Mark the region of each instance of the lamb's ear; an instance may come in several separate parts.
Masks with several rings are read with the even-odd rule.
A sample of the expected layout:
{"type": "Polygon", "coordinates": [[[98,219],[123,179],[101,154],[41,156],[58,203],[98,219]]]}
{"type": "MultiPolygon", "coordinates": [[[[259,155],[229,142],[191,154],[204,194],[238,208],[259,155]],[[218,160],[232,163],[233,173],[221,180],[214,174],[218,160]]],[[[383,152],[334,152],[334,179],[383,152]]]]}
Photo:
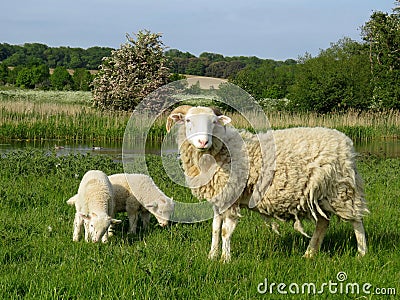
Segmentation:
{"type": "Polygon", "coordinates": [[[225,125],[231,122],[231,118],[227,116],[223,115],[222,115],[218,116],[218,118],[219,122],[223,125],[225,125]]]}
{"type": "Polygon", "coordinates": [[[111,224],[118,224],[122,223],[122,220],[115,219],[111,219],[111,224]]]}

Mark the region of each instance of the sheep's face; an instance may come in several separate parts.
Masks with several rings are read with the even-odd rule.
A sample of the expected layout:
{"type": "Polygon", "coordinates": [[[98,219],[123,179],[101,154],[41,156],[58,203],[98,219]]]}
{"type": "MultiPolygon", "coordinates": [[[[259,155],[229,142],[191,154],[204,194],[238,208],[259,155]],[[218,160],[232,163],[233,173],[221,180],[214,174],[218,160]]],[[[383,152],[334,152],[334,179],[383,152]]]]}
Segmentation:
{"type": "Polygon", "coordinates": [[[121,220],[117,220],[110,217],[106,215],[100,216],[94,213],[90,213],[92,214],[82,216],[83,217],[87,223],[88,222],[89,235],[94,243],[98,242],[101,240],[108,230],[111,224],[118,224],[122,222],[121,220]]]}
{"type": "Polygon", "coordinates": [[[169,220],[174,210],[174,203],[172,199],[168,198],[159,198],[159,199],[150,204],[146,205],[146,209],[148,209],[156,218],[160,226],[164,227],[164,226],[168,225],[169,220]]]}
{"type": "Polygon", "coordinates": [[[188,110],[186,114],[179,113],[170,115],[170,118],[179,124],[185,124],[185,129],[186,137],[190,144],[192,144],[197,150],[204,151],[209,149],[212,145],[212,139],[216,134],[216,130],[222,128],[232,120],[229,117],[222,115],[217,116],[211,108],[205,107],[193,107],[188,110]]]}

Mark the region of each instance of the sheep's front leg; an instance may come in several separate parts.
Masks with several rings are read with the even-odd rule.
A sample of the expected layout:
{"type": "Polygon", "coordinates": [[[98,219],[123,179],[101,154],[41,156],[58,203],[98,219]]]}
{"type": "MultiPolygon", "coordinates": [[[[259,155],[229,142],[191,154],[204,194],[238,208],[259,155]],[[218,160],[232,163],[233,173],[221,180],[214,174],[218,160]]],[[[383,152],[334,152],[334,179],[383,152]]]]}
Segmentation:
{"type": "Polygon", "coordinates": [[[238,217],[229,215],[224,218],[222,226],[222,248],[221,261],[225,263],[230,261],[231,257],[230,251],[230,247],[231,237],[234,230],[235,229],[238,222],[238,217]]]}
{"type": "MultiPolygon", "coordinates": [[[[84,221],[79,212],[78,211],[75,215],[74,222],[73,240],[73,241],[77,242],[77,240],[78,242],[81,234],[81,229],[84,221]]],[[[86,236],[86,231],[85,233],[85,238],[86,236]]]]}
{"type": "Polygon", "coordinates": [[[364,226],[362,221],[352,221],[352,224],[354,229],[357,242],[358,252],[361,257],[365,255],[367,251],[366,239],[365,234],[364,226]]]}
{"type": "Polygon", "coordinates": [[[317,221],[315,230],[309,244],[307,249],[303,257],[307,258],[311,258],[315,256],[315,255],[318,251],[321,245],[327,230],[330,221],[322,217],[319,217],[317,221]]]}
{"type": "Polygon", "coordinates": [[[219,214],[214,210],[214,214],[212,226],[212,238],[211,249],[208,256],[210,259],[214,259],[217,257],[219,244],[219,239],[221,226],[222,220],[222,216],[219,214]]]}

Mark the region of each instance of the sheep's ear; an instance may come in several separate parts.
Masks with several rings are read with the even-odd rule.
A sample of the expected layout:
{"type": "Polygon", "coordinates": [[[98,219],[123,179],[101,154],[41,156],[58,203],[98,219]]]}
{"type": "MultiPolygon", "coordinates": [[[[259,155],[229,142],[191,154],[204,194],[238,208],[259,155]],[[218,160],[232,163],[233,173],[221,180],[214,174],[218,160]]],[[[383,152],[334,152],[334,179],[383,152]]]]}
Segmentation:
{"type": "Polygon", "coordinates": [[[169,114],[166,125],[167,132],[170,132],[171,128],[173,124],[173,123],[182,124],[183,124],[185,115],[181,113],[175,113],[170,115],[169,114]]]}
{"type": "Polygon", "coordinates": [[[191,107],[192,106],[186,105],[182,105],[180,106],[175,108],[170,114],[167,119],[166,126],[167,132],[170,132],[170,130],[174,122],[178,123],[182,123],[187,112],[191,107]]]}
{"type": "Polygon", "coordinates": [[[152,202],[154,203],[148,204],[147,203],[146,208],[157,208],[158,204],[156,202],[152,202]]]}
{"type": "Polygon", "coordinates": [[[225,125],[231,122],[231,118],[227,116],[223,115],[222,115],[218,116],[218,118],[219,122],[223,125],[225,125]]]}
{"type": "Polygon", "coordinates": [[[77,198],[77,194],[75,195],[65,202],[69,205],[74,205],[77,199],[75,198],[77,198]]]}
{"type": "Polygon", "coordinates": [[[111,224],[118,224],[122,223],[122,220],[115,219],[111,219],[111,224]]]}
{"type": "Polygon", "coordinates": [[[89,215],[79,212],[80,217],[81,217],[85,220],[90,220],[91,218],[89,215]]]}

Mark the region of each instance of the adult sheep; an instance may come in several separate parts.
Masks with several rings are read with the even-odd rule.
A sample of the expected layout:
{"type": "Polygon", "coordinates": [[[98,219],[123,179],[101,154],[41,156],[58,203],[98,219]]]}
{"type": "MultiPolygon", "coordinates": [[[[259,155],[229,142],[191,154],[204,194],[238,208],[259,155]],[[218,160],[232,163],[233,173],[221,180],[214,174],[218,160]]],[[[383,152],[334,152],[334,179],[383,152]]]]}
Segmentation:
{"type": "Polygon", "coordinates": [[[214,211],[211,249],[209,253],[209,258],[215,258],[218,252],[220,231],[222,227],[222,251],[221,260],[225,262],[230,260],[230,239],[239,219],[240,206],[245,206],[262,214],[266,219],[293,220],[295,228],[305,235],[301,222],[302,219],[314,219],[317,223],[304,257],[313,257],[319,249],[329,224],[329,219],[332,214],[352,223],[357,241],[359,255],[364,256],[367,250],[365,234],[362,219],[368,211],[364,197],[362,181],[356,170],[354,149],[350,139],[338,131],[325,128],[296,128],[270,131],[257,135],[225,125],[231,122],[230,118],[209,107],[193,107],[185,105],[175,108],[168,117],[166,126],[168,133],[174,123],[184,124],[178,131],[177,140],[184,172],[193,194],[200,199],[205,199],[213,204],[214,211]]]}
{"type": "Polygon", "coordinates": [[[150,213],[155,216],[159,224],[163,227],[167,225],[174,208],[174,203],[172,199],[168,197],[156,186],[154,182],[149,176],[141,174],[127,174],[123,173],[119,174],[113,174],[108,177],[113,187],[115,204],[115,213],[127,211],[129,222],[129,233],[136,233],[137,224],[138,218],[140,213],[144,230],[148,226],[150,218],[150,213]]]}
{"type": "Polygon", "coordinates": [[[104,172],[97,170],[90,170],[84,174],[79,186],[77,194],[70,198],[66,203],[70,205],[75,205],[76,211],[74,221],[73,241],[79,241],[82,225],[85,229],[85,240],[88,241],[97,242],[101,240],[104,244],[108,239],[108,234],[111,224],[117,224],[121,222],[120,220],[113,219],[114,211],[114,194],[112,186],[108,177],[104,172]]]}

